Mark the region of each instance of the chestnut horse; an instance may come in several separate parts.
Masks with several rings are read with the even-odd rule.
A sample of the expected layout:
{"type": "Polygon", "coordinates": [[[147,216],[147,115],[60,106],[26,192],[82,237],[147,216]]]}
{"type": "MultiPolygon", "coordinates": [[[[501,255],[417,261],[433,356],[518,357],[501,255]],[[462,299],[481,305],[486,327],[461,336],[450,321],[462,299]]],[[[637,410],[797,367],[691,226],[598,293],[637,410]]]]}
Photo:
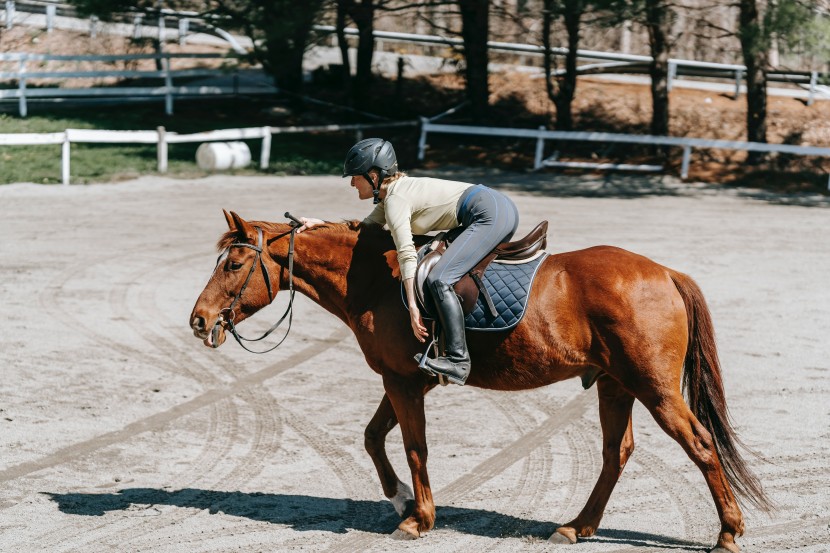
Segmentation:
{"type": "MultiPolygon", "coordinates": [[[[710,314],[700,290],[691,278],[641,256],[614,247],[602,246],[548,256],[538,271],[525,316],[514,329],[500,333],[470,333],[469,347],[474,364],[467,385],[496,390],[525,390],[576,377],[586,377],[589,385],[596,374],[603,441],[603,469],[585,506],[575,518],[557,529],[550,540],[570,543],[595,534],[610,496],[634,448],[631,416],[634,399],[641,401],[664,431],[676,441],[705,476],[721,522],[715,551],[740,551],[734,539],[745,531],[735,493],[761,509],[771,505],[761,486],[738,452],[739,442],[729,422],[710,314]]],[[[427,469],[424,396],[438,381],[420,371],[412,357],[424,347],[414,336],[401,297],[398,263],[390,233],[378,227],[355,223],[326,223],[295,236],[294,225],[245,221],[235,213],[224,212],[230,229],[217,243],[225,252],[196,303],[190,321],[194,334],[212,348],[224,343],[229,320],[237,324],[270,303],[277,290],[297,290],[342,320],[353,331],[370,367],[382,377],[385,394],[365,431],[365,447],[375,464],[384,492],[403,519],[395,533],[397,537],[417,538],[434,527],[435,511],[427,469]],[[412,479],[412,490],[398,478],[386,456],[385,437],[399,423],[412,479]]]]}

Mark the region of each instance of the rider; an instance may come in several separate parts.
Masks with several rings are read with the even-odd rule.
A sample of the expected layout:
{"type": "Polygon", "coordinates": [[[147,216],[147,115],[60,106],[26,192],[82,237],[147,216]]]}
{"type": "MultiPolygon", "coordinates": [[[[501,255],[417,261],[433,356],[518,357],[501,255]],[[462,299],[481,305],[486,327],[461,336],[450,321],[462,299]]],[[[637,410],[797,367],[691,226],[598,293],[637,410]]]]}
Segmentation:
{"type": "MultiPolygon", "coordinates": [[[[423,343],[428,335],[421,316],[414,291],[414,279],[417,263],[413,235],[453,229],[459,226],[463,228],[427,276],[426,282],[435,302],[438,317],[444,332],[446,356],[426,360],[429,373],[445,375],[450,382],[463,385],[468,377],[471,364],[466,342],[464,318],[460,302],[452,287],[497,245],[510,239],[518,226],[518,212],[512,201],[506,196],[485,186],[425,177],[411,177],[398,170],[397,159],[391,143],[379,138],[369,138],[356,143],[347,153],[342,177],[351,177],[351,186],[357,188],[360,200],[372,198],[376,208],[364,219],[363,224],[388,225],[396,247],[414,334],[423,343]]],[[[301,218],[299,232],[324,222],[318,219],[301,218]]]]}

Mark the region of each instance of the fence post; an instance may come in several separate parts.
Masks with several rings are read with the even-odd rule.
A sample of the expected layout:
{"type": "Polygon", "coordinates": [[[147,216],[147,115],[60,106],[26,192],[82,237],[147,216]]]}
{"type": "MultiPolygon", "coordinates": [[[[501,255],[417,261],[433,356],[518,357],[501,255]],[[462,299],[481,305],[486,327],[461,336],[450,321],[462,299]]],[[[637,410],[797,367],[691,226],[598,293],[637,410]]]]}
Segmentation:
{"type": "Polygon", "coordinates": [[[420,116],[421,126],[421,132],[418,144],[418,155],[417,157],[419,161],[424,161],[425,153],[429,121],[426,117],[420,116]]]}
{"type": "Polygon", "coordinates": [[[6,0],[5,5],[5,10],[6,20],[5,25],[7,29],[11,29],[14,23],[15,9],[15,2],[11,0],[6,0]]]}
{"type": "Polygon", "coordinates": [[[54,19],[56,15],[56,4],[48,4],[46,7],[47,32],[48,33],[52,33],[54,24],[54,19]]]}
{"type": "Polygon", "coordinates": [[[675,79],[677,70],[677,66],[675,62],[670,61],[668,64],[667,85],[667,90],[671,92],[672,88],[673,80],[675,79]]]}
{"type": "Polygon", "coordinates": [[[91,15],[89,19],[90,29],[90,38],[97,38],[97,30],[99,18],[95,15],[91,15]]]}
{"type": "Polygon", "coordinates": [[[164,43],[165,28],[166,22],[165,24],[165,19],[163,15],[160,15],[158,21],[158,35],[159,47],[161,48],[164,43]]]}
{"type": "Polygon", "coordinates": [[[270,126],[264,126],[262,129],[263,134],[262,141],[262,145],[260,159],[260,169],[265,170],[268,168],[270,159],[271,139],[272,139],[271,128],[270,126]]]}
{"type": "Polygon", "coordinates": [[[70,144],[69,133],[67,130],[64,134],[64,139],[62,144],[61,167],[61,176],[62,184],[66,186],[70,184],[70,144]]]}
{"type": "Polygon", "coordinates": [[[691,146],[684,146],[683,150],[683,154],[681,170],[681,179],[688,179],[688,174],[690,162],[691,146]]]}
{"type": "Polygon", "coordinates": [[[743,69],[737,69],[735,76],[735,92],[734,96],[736,100],[740,94],[740,89],[743,73],[743,69]]]}
{"type": "Polygon", "coordinates": [[[168,144],[166,138],[166,131],[164,126],[157,126],[158,138],[157,156],[158,168],[158,173],[166,173],[168,168],[168,144]]]}
{"type": "Polygon", "coordinates": [[[26,74],[26,58],[25,56],[19,60],[18,82],[19,80],[19,113],[21,117],[27,117],[26,81],[25,72],[26,74]]]}
{"type": "Polygon", "coordinates": [[[543,125],[538,126],[539,134],[537,140],[535,156],[534,165],[534,170],[539,170],[542,166],[542,161],[544,150],[544,138],[541,133],[546,129],[543,125]]]}
{"type": "Polygon", "coordinates": [[[811,71],[811,75],[809,93],[808,99],[807,106],[812,106],[814,101],[815,89],[817,82],[818,71],[811,71]]]}
{"type": "Polygon", "coordinates": [[[363,129],[359,126],[356,130],[355,134],[356,138],[356,142],[360,142],[363,138],[363,129]]]}
{"type": "Polygon", "coordinates": [[[189,32],[189,18],[183,18],[178,21],[179,44],[184,45],[186,41],[188,30],[189,32]]]}
{"type": "Polygon", "coordinates": [[[169,56],[165,56],[162,60],[162,64],[165,83],[165,111],[166,115],[173,115],[173,88],[172,77],[170,69],[170,60],[169,56]]]}

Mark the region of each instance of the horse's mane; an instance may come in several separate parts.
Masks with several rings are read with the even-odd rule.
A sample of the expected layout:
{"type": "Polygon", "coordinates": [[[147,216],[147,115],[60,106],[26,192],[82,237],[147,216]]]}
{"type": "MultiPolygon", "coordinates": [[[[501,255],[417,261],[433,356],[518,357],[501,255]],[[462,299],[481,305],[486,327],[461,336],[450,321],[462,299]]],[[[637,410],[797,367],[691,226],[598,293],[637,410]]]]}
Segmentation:
{"type": "MultiPolygon", "coordinates": [[[[326,222],[306,232],[313,232],[325,230],[329,233],[339,235],[359,233],[366,239],[379,241],[384,249],[395,248],[391,238],[391,233],[380,225],[366,224],[357,220],[347,220],[340,222],[326,222]]],[[[239,234],[234,230],[227,230],[220,238],[217,243],[217,250],[222,251],[239,241],[239,234]]],[[[263,221],[249,221],[251,225],[260,227],[264,231],[278,234],[286,232],[285,223],[279,223],[263,221]]]]}

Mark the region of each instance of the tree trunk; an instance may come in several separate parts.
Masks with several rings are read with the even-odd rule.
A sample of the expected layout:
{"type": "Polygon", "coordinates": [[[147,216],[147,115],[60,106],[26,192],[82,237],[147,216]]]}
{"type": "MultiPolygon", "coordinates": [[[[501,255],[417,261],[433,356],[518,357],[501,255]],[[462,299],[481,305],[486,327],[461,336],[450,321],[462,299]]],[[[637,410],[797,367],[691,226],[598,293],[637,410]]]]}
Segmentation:
{"type": "MultiPolygon", "coordinates": [[[[552,22],[554,16],[551,9],[549,8],[550,0],[546,0],[544,9],[543,10],[542,29],[543,63],[546,82],[546,91],[549,99],[555,103],[555,97],[558,91],[554,85],[555,81],[552,75],[553,71],[552,54],[550,50],[551,46],[550,37],[552,22]]],[[[557,111],[557,117],[559,116],[557,111]]]]}
{"type": "Polygon", "coordinates": [[[565,61],[565,73],[559,83],[559,93],[554,100],[557,110],[556,130],[573,130],[572,104],[575,94],[577,83],[577,52],[579,45],[580,20],[582,13],[581,2],[567,2],[564,20],[568,38],[568,51],[565,61]]]}
{"type": "Polygon", "coordinates": [[[301,94],[303,86],[303,58],[311,37],[311,29],[323,0],[309,0],[308,10],[273,10],[263,20],[255,22],[264,30],[264,48],[255,47],[256,56],[273,76],[277,87],[289,93],[301,94]]]}
{"type": "Polygon", "coordinates": [[[668,78],[669,45],[668,41],[669,29],[669,10],[662,0],[646,0],[646,22],[652,59],[649,70],[651,81],[652,103],[653,111],[651,125],[651,134],[660,136],[669,134],[669,101],[668,78]]]}
{"type": "Polygon", "coordinates": [[[577,53],[579,45],[580,20],[584,9],[581,0],[571,0],[565,3],[563,16],[568,38],[568,50],[565,60],[565,71],[563,75],[552,76],[552,67],[550,49],[550,33],[552,20],[554,16],[552,2],[548,1],[543,16],[543,45],[545,52],[544,62],[548,97],[556,105],[556,116],[555,129],[560,130],[573,130],[572,102],[575,95],[577,80],[577,53]]]}
{"type": "Polygon", "coordinates": [[[336,33],[338,45],[341,55],[343,76],[342,74],[344,91],[348,97],[352,94],[350,92],[351,86],[351,66],[348,51],[348,42],[344,30],[346,26],[347,10],[347,3],[352,0],[338,0],[336,14],[336,33]]]}
{"type": "Polygon", "coordinates": [[[489,36],[489,0],[458,0],[462,21],[462,36],[464,43],[466,86],[467,98],[470,104],[474,120],[480,122],[486,119],[489,101],[488,66],[489,60],[487,43],[489,36]]]}
{"type": "MultiPolygon", "coordinates": [[[[767,49],[761,27],[759,14],[755,0],[740,0],[739,33],[744,62],[746,67],[747,107],[747,141],[766,143],[767,81],[766,69],[767,65],[767,49]]],[[[756,164],[762,161],[766,156],[761,152],[749,152],[747,160],[749,164],[756,164]]]]}
{"type": "Polygon", "coordinates": [[[353,88],[355,107],[364,108],[368,101],[368,93],[372,80],[372,63],[374,48],[373,26],[375,5],[373,0],[363,0],[358,4],[353,4],[350,14],[358,29],[359,35],[356,64],[356,74],[353,88]]]}

